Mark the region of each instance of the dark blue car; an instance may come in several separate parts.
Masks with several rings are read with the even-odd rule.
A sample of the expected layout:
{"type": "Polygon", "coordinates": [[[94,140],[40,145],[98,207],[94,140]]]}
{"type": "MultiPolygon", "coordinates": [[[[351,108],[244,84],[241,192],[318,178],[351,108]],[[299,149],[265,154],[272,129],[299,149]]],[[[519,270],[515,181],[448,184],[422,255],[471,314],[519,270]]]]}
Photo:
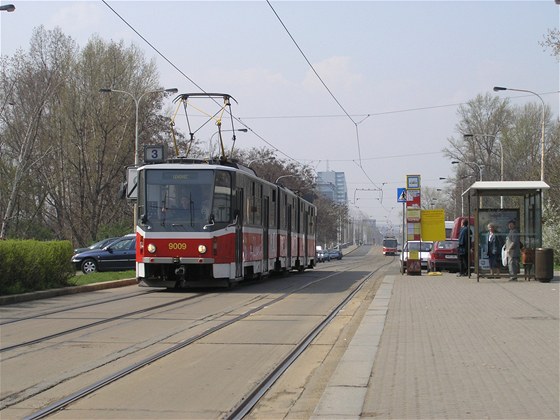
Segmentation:
{"type": "Polygon", "coordinates": [[[112,238],[107,238],[93,244],[88,247],[74,249],[74,254],[76,254],[91,250],[101,249],[105,247],[118,239],[120,239],[120,237],[110,237],[112,238]]]}
{"type": "Polygon", "coordinates": [[[76,268],[86,274],[92,273],[98,271],[111,271],[130,270],[135,268],[136,252],[136,238],[135,234],[130,234],[120,238],[101,249],[90,250],[75,254],[72,258],[72,262],[76,268]]]}

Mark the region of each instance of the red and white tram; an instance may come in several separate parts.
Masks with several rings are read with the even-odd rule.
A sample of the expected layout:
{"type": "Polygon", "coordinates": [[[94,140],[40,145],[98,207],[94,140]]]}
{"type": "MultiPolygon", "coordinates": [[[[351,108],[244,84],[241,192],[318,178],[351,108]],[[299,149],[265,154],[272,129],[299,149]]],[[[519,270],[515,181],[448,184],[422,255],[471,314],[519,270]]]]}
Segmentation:
{"type": "Polygon", "coordinates": [[[316,207],[290,190],[259,178],[253,170],[233,162],[223,161],[208,161],[178,158],[165,163],[147,164],[138,168],[138,209],[136,263],[137,278],[140,285],[170,288],[212,283],[228,285],[245,279],[256,278],[274,272],[311,268],[315,266],[316,234],[316,207]]]}

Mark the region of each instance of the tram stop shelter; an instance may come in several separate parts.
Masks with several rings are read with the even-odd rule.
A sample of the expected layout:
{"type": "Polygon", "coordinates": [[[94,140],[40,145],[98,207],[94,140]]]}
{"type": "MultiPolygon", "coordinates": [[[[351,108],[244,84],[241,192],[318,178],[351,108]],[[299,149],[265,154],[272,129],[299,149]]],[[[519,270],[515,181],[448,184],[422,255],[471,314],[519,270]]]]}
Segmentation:
{"type": "MultiPolygon", "coordinates": [[[[472,184],[462,195],[468,197],[469,218],[474,217],[474,252],[472,257],[469,252],[469,260],[474,257],[474,261],[469,261],[469,277],[470,273],[470,268],[473,264],[477,279],[489,272],[489,265],[487,253],[488,232],[487,227],[489,223],[493,224],[503,244],[509,231],[508,226],[509,221],[515,221],[520,240],[523,248],[520,263],[520,267],[524,268],[525,276],[530,275],[533,266],[535,249],[542,247],[542,213],[543,191],[551,188],[544,181],[479,181],[472,184]],[[503,203],[505,197],[518,197],[514,205],[504,208],[503,203]],[[484,199],[487,197],[501,197],[490,199],[484,199]],[[474,208],[474,216],[470,213],[474,208]]],[[[508,200],[509,204],[513,200],[508,200]]]]}

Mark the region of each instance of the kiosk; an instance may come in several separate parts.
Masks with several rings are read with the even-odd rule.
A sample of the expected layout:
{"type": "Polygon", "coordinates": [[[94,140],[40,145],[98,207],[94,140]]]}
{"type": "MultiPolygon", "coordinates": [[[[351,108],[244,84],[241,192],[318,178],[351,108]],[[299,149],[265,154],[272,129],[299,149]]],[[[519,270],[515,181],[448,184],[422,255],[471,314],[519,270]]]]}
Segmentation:
{"type": "Polygon", "coordinates": [[[530,275],[533,265],[534,249],[542,247],[542,201],[543,191],[550,188],[544,181],[479,181],[471,185],[463,194],[467,196],[468,200],[469,218],[474,207],[475,234],[474,239],[474,264],[477,281],[479,281],[481,270],[485,270],[488,262],[485,246],[486,230],[487,224],[491,222],[497,226],[504,239],[507,234],[507,226],[509,221],[514,220],[518,231],[525,255],[520,262],[520,267],[524,267],[526,278],[530,275]],[[484,206],[484,197],[502,197],[498,206],[490,205],[484,206]],[[516,204],[503,209],[503,201],[504,197],[519,197],[516,204]]]}

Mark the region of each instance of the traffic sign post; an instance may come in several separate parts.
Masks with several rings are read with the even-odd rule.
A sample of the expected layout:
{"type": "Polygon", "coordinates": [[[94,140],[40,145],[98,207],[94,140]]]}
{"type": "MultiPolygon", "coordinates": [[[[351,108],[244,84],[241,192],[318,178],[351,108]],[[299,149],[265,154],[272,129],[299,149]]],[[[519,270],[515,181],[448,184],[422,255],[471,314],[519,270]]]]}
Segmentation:
{"type": "Polygon", "coordinates": [[[408,246],[407,268],[406,266],[407,275],[421,275],[421,203],[421,179],[420,175],[407,175],[406,202],[406,211],[407,225],[406,232],[407,242],[420,240],[420,245],[418,251],[413,251],[408,246]]]}

